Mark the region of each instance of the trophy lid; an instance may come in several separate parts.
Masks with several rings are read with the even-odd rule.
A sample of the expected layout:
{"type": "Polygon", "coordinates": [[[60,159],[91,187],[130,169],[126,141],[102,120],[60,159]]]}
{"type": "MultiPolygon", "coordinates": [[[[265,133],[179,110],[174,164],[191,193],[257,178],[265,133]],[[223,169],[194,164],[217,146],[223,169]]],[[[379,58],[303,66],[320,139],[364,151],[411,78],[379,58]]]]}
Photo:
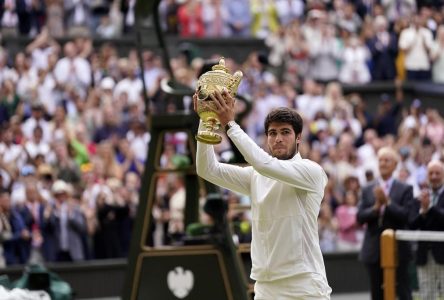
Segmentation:
{"type": "Polygon", "coordinates": [[[214,71],[222,71],[226,73],[228,73],[228,70],[226,66],[225,65],[225,61],[224,57],[221,57],[219,61],[219,64],[213,66],[212,69],[214,71]]]}

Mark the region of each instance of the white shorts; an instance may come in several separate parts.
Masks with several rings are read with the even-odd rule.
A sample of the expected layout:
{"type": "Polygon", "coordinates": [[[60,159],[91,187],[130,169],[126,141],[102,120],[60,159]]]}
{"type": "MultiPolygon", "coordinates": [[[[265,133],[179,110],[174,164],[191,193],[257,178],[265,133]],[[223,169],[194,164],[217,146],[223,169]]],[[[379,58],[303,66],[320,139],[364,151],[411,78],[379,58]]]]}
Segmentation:
{"type": "Polygon", "coordinates": [[[324,277],[318,274],[312,273],[306,273],[287,278],[271,281],[257,281],[254,286],[255,300],[294,300],[298,299],[303,300],[308,299],[329,300],[331,292],[332,291],[324,277]]]}

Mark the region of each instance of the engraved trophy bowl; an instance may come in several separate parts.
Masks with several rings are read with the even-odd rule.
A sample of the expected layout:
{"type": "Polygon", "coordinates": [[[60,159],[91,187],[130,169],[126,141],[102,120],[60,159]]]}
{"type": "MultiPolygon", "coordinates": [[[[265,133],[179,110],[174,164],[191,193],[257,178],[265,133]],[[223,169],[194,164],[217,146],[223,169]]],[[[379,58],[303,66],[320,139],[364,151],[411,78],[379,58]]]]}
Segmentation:
{"type": "Polygon", "coordinates": [[[210,95],[216,91],[222,92],[224,89],[228,91],[231,96],[235,97],[239,85],[242,79],[243,75],[241,71],[236,71],[232,76],[228,71],[225,65],[225,60],[223,57],[219,60],[219,64],[213,66],[211,71],[209,71],[200,76],[197,85],[197,112],[204,125],[204,130],[199,130],[196,136],[196,139],[201,142],[208,144],[218,144],[222,141],[222,136],[216,132],[220,126],[220,122],[216,113],[215,112],[216,106],[210,95]]]}

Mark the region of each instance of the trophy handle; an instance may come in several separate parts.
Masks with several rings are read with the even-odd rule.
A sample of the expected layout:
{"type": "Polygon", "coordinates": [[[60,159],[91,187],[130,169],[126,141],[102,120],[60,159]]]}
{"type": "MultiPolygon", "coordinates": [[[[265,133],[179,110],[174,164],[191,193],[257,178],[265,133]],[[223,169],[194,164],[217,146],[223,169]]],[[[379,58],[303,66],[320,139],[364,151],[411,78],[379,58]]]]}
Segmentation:
{"type": "Polygon", "coordinates": [[[242,79],[243,75],[241,71],[236,71],[232,77],[231,76],[230,81],[228,85],[228,88],[232,95],[235,96],[237,92],[238,87],[242,79]]]}

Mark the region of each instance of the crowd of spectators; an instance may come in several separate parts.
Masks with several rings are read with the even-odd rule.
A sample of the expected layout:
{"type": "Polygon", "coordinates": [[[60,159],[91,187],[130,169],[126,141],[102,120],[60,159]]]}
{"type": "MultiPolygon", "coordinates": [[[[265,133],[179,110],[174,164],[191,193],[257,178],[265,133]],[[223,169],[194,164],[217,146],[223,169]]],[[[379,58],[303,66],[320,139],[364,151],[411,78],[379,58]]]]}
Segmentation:
{"type": "MultiPolygon", "coordinates": [[[[37,9],[43,1],[31,1],[3,1],[2,29],[3,34],[27,34],[35,37],[24,50],[14,54],[0,48],[0,246],[0,265],[47,261],[76,261],[88,259],[125,257],[128,252],[132,223],[138,206],[138,192],[150,139],[145,113],[192,111],[190,97],[173,98],[162,91],[160,82],[168,75],[160,57],[149,50],[143,52],[141,66],[135,49],[120,57],[115,45],[105,43],[99,48],[92,48],[92,37],[76,34],[63,45],[57,43],[55,31],[67,28],[75,34],[76,20],[101,20],[126,5],[121,31],[129,30],[135,1],[109,1],[111,9],[98,19],[90,4],[101,1],[46,1],[45,14],[37,9]],[[27,31],[18,8],[24,3],[33,7],[27,31]],[[54,17],[58,12],[59,21],[74,22],[63,27],[54,17]],[[150,101],[145,103],[143,95],[145,90],[150,101]],[[15,19],[9,29],[5,24],[15,19]],[[74,11],[68,15],[70,4],[74,11]]],[[[257,124],[273,107],[284,106],[296,108],[304,118],[304,143],[300,146],[301,155],[321,164],[330,177],[319,217],[321,247],[324,252],[359,249],[362,238],[362,228],[355,220],[361,187],[378,176],[376,153],[383,145],[395,148],[402,158],[396,177],[413,185],[416,196],[426,179],[426,165],[432,159],[443,159],[444,122],[439,111],[422,103],[419,98],[407,105],[401,86],[403,79],[427,80],[433,68],[434,81],[443,75],[443,10],[408,0],[400,1],[402,9],[398,11],[394,1],[330,2],[306,1],[205,1],[187,0],[182,3],[171,1],[161,1],[165,30],[184,36],[253,36],[265,39],[270,48],[269,56],[254,52],[242,63],[226,58],[226,65],[231,71],[242,70],[244,74],[238,93],[252,100],[252,110],[238,122],[263,147],[264,135],[262,124],[257,124]],[[382,94],[376,113],[366,108],[366,94],[343,94],[342,83],[363,83],[373,80],[395,80],[396,96],[382,94]],[[215,7],[223,8],[223,16],[245,18],[246,25],[228,22],[210,24],[220,13],[215,7]],[[200,26],[184,26],[188,11],[193,11],[193,18],[210,17],[200,26]],[[423,24],[424,40],[414,37],[414,24],[423,24]],[[266,23],[259,16],[267,13],[266,23]],[[424,53],[429,55],[421,64],[424,53]]],[[[158,176],[153,213],[154,219],[149,243],[156,246],[172,243],[184,234],[184,217],[185,185],[181,175],[168,173],[158,176]]],[[[166,134],[159,165],[167,169],[188,165],[190,156],[186,133],[166,134]]],[[[173,72],[179,82],[194,88],[205,59],[182,54],[170,59],[173,72]]],[[[239,242],[248,241],[249,213],[229,210],[229,217],[236,222],[239,242]]],[[[215,149],[222,160],[231,161],[236,153],[225,138],[215,149]]],[[[248,198],[226,192],[229,204],[248,204],[248,198]]],[[[238,100],[239,110],[245,109],[238,100]]]]}
{"type": "MultiPolygon", "coordinates": [[[[269,61],[287,81],[297,84],[308,75],[315,80],[325,82],[336,80],[345,83],[366,83],[370,81],[401,79],[420,80],[432,80],[440,83],[444,82],[444,29],[443,25],[444,11],[442,1],[436,0],[324,0],[165,0],[160,2],[159,10],[161,25],[166,33],[186,38],[200,38],[249,37],[263,39],[270,48],[269,61]]],[[[34,37],[46,27],[51,37],[57,38],[82,34],[102,38],[115,38],[134,31],[136,19],[135,0],[5,0],[0,5],[0,23],[3,36],[22,34],[34,37]]]]}

